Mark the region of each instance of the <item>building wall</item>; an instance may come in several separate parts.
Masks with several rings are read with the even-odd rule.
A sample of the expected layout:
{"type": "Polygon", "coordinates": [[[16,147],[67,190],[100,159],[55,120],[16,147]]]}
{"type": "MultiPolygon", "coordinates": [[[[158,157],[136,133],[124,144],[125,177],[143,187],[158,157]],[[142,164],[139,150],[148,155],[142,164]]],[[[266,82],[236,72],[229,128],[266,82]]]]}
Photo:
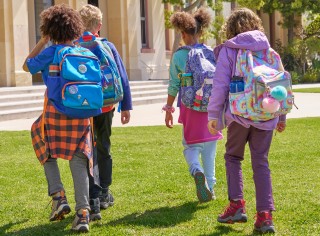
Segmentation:
{"type": "MultiPolygon", "coordinates": [[[[102,37],[107,37],[110,41],[114,43],[122,58],[126,67],[129,76],[129,80],[145,80],[168,79],[168,69],[170,57],[170,46],[166,46],[166,42],[164,20],[164,6],[160,0],[147,0],[146,3],[148,24],[147,29],[149,44],[147,48],[142,48],[141,35],[140,8],[140,0],[99,0],[99,7],[103,14],[103,26],[100,32],[102,37]]],[[[32,76],[21,69],[25,58],[36,44],[36,36],[35,11],[34,0],[0,0],[0,87],[19,86],[27,86],[32,85],[37,76],[32,76]]],[[[55,4],[65,3],[78,10],[84,5],[87,4],[88,0],[54,0],[55,4]]],[[[279,27],[275,27],[273,38],[286,41],[286,33],[279,27]]],[[[174,36],[173,29],[167,32],[167,43],[173,43],[174,36]]],[[[231,11],[229,3],[224,3],[224,15],[229,15],[231,11]]],[[[266,23],[265,27],[269,30],[269,15],[263,15],[262,17],[266,23]]],[[[280,15],[275,13],[274,20],[275,24],[279,21],[280,15]]]]}

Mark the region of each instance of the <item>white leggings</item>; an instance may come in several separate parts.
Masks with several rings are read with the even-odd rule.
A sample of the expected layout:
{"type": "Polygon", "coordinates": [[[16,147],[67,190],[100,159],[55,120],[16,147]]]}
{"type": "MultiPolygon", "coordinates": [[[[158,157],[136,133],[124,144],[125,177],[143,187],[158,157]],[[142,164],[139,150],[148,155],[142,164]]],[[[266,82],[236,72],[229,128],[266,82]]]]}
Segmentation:
{"type": "Polygon", "coordinates": [[[194,175],[195,170],[199,170],[203,172],[206,178],[210,190],[212,190],[216,182],[215,173],[215,161],[216,153],[217,141],[213,141],[201,143],[191,144],[186,144],[185,140],[183,137],[182,143],[184,147],[184,151],[183,151],[185,159],[189,167],[189,171],[192,176],[194,175]],[[200,164],[199,157],[201,153],[201,157],[202,165],[200,164]]]}

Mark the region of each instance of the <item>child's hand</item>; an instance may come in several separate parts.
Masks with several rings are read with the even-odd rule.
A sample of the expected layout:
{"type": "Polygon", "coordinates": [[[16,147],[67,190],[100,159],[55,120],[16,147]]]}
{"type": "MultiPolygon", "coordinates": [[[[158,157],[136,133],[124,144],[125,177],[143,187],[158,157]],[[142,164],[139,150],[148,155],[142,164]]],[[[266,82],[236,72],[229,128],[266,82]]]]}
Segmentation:
{"type": "Polygon", "coordinates": [[[42,36],[40,40],[43,44],[47,44],[50,40],[50,37],[48,36],[42,36]]]}
{"type": "Polygon", "coordinates": [[[217,120],[209,120],[208,124],[207,125],[209,132],[213,135],[217,134],[218,132],[218,130],[216,130],[217,122],[217,120]]]}
{"type": "Polygon", "coordinates": [[[286,122],[284,121],[280,121],[277,123],[276,130],[277,131],[280,133],[284,131],[286,127],[286,122]]]}
{"type": "Polygon", "coordinates": [[[126,111],[121,111],[121,122],[123,125],[129,123],[130,119],[130,111],[128,110],[126,111]]]}
{"type": "Polygon", "coordinates": [[[165,120],[166,126],[169,128],[173,128],[173,117],[171,112],[167,111],[166,110],[165,120]]]}

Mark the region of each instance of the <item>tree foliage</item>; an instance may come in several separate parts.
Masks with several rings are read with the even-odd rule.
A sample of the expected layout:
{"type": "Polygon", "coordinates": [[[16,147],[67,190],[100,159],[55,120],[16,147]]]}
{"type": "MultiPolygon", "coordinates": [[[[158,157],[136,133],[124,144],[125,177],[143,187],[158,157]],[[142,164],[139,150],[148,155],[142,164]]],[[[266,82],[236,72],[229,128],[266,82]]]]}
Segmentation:
{"type": "MultiPolygon", "coordinates": [[[[173,5],[175,11],[177,10],[181,11],[190,12],[190,13],[195,11],[196,10],[200,7],[205,5],[211,8],[215,13],[214,22],[213,20],[212,26],[209,30],[205,31],[202,37],[202,40],[206,40],[214,38],[219,42],[219,32],[224,21],[223,15],[221,13],[223,9],[222,0],[162,0],[162,3],[169,3],[173,5]]],[[[172,28],[172,26],[170,22],[170,16],[172,15],[173,11],[166,10],[165,13],[165,24],[166,28],[172,28]]],[[[181,40],[181,36],[179,32],[176,32],[174,42],[172,49],[174,52],[178,47],[179,45],[181,40]]]]}

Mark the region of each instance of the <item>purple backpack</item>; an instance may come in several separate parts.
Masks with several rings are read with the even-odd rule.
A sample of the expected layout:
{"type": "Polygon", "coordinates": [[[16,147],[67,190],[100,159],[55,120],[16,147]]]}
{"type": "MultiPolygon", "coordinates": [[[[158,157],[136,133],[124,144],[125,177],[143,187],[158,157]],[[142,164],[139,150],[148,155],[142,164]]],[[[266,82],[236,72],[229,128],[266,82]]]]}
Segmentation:
{"type": "Polygon", "coordinates": [[[210,47],[203,44],[198,44],[191,46],[183,46],[178,49],[179,50],[185,49],[189,50],[185,71],[184,73],[179,73],[178,76],[181,81],[180,96],[181,94],[181,101],[187,108],[192,109],[196,111],[203,112],[207,112],[207,108],[209,101],[210,96],[213,82],[213,77],[215,72],[216,64],[214,57],[213,49],[210,47]]]}

